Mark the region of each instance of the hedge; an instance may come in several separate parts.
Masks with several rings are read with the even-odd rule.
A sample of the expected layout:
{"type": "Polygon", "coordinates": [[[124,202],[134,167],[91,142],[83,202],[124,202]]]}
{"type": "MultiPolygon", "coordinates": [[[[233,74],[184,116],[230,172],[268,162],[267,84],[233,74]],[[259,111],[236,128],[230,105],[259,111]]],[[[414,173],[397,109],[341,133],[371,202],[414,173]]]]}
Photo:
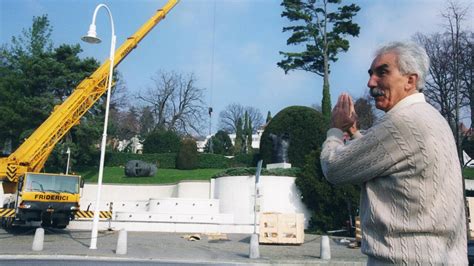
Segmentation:
{"type": "Polygon", "coordinates": [[[202,154],[198,154],[198,168],[226,168],[230,167],[231,163],[231,159],[225,157],[225,156],[217,154],[201,153],[202,154]]]}
{"type": "Polygon", "coordinates": [[[326,137],[327,124],[323,115],[319,112],[311,108],[302,106],[291,106],[282,110],[268,123],[261,137],[260,148],[260,154],[265,164],[272,163],[272,141],[269,136],[272,134],[280,136],[286,133],[290,138],[289,142],[288,155],[289,163],[296,167],[303,167],[305,163],[305,156],[314,150],[320,148],[326,137]]]}
{"type": "MultiPolygon", "coordinates": [[[[259,153],[249,154],[241,154],[229,159],[223,155],[218,154],[200,153],[198,155],[197,169],[222,169],[234,167],[249,167],[256,166],[259,157],[259,153]]],[[[106,154],[106,166],[125,166],[128,161],[133,160],[141,160],[150,163],[157,164],[158,168],[175,169],[176,165],[177,153],[145,154],[138,154],[114,152],[106,154]]]]}
{"type": "Polygon", "coordinates": [[[231,167],[254,167],[256,166],[259,159],[259,154],[257,153],[253,153],[249,154],[239,154],[232,158],[231,161],[231,167]]]}
{"type": "Polygon", "coordinates": [[[198,154],[196,142],[192,139],[187,138],[182,140],[180,146],[177,157],[176,162],[176,168],[182,170],[190,170],[195,169],[197,168],[198,160],[198,154]]]}
{"type": "MultiPolygon", "coordinates": [[[[256,174],[256,167],[240,167],[236,168],[230,168],[218,173],[211,177],[215,178],[227,176],[251,176],[256,174]]],[[[286,176],[297,177],[301,172],[300,168],[294,167],[290,168],[284,169],[283,168],[273,169],[269,169],[262,168],[261,173],[261,175],[272,176],[286,176]]]]}
{"type": "Polygon", "coordinates": [[[150,163],[156,164],[159,168],[172,169],[176,168],[176,157],[177,157],[176,153],[147,154],[143,154],[123,153],[115,152],[106,155],[106,166],[125,166],[128,161],[133,160],[141,160],[150,163]]]}

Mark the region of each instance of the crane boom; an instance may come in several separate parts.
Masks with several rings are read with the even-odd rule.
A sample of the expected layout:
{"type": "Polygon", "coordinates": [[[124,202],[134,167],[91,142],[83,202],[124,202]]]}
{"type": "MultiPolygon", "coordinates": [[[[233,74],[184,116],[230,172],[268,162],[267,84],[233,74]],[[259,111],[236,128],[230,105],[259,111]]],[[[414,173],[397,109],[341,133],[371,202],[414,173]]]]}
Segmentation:
{"type": "MultiPolygon", "coordinates": [[[[55,106],[54,110],[47,120],[40,125],[27,140],[26,140],[8,157],[4,158],[0,158],[0,180],[17,183],[20,176],[27,172],[40,172],[54,147],[72,127],[78,124],[80,119],[106,91],[109,74],[110,62],[108,58],[95,72],[85,79],[78,85],[70,96],[60,106],[55,106]]],[[[118,65],[137,45],[166,15],[180,0],[170,0],[160,9],[116,50],[115,55],[114,67],[118,65]]]]}

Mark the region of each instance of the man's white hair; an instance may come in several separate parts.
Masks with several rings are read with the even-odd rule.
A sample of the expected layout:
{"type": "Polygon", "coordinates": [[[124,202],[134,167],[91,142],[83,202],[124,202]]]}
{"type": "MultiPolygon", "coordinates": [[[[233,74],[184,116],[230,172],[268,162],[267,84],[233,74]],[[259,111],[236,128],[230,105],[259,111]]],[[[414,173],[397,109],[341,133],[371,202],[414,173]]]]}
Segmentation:
{"type": "Polygon", "coordinates": [[[425,83],[425,79],[428,73],[430,61],[428,56],[424,48],[415,43],[411,42],[391,42],[384,45],[378,49],[375,54],[375,57],[388,53],[395,53],[397,56],[397,62],[399,70],[402,74],[414,73],[418,75],[418,78],[416,86],[417,90],[421,92],[423,88],[425,83]]]}

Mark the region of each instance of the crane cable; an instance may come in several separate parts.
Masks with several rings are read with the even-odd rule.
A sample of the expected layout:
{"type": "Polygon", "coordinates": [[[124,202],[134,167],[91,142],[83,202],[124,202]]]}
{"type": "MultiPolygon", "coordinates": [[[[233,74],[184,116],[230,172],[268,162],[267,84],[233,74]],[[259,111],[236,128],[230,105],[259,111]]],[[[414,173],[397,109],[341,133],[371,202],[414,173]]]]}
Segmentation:
{"type": "Polygon", "coordinates": [[[210,81],[210,96],[208,114],[209,112],[209,142],[210,140],[209,147],[209,152],[213,154],[212,135],[212,114],[213,110],[212,106],[212,102],[214,78],[214,63],[215,41],[215,37],[216,15],[216,0],[214,0],[213,17],[212,34],[211,55],[211,60],[210,81]]]}

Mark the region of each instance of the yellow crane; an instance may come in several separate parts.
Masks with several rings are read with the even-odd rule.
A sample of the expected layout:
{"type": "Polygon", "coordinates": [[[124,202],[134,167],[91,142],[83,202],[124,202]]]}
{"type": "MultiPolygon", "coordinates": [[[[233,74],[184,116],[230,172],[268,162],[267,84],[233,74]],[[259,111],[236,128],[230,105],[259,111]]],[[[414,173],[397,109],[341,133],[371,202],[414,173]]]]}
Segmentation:
{"type": "MultiPolygon", "coordinates": [[[[74,218],[74,214],[79,208],[79,189],[82,185],[81,179],[77,176],[50,174],[39,174],[48,158],[54,147],[74,125],[79,124],[81,118],[106,91],[109,76],[110,62],[108,58],[95,72],[81,82],[67,99],[60,105],[56,106],[50,116],[8,157],[0,158],[0,181],[2,185],[4,194],[8,195],[4,201],[4,206],[0,210],[3,226],[7,227],[27,221],[41,221],[46,225],[51,224],[57,227],[64,227],[74,218]],[[69,189],[63,189],[59,186],[69,186],[69,189]]],[[[115,53],[114,67],[118,65],[137,45],[167,14],[180,0],[170,0],[160,9],[117,49],[115,53]]]]}

